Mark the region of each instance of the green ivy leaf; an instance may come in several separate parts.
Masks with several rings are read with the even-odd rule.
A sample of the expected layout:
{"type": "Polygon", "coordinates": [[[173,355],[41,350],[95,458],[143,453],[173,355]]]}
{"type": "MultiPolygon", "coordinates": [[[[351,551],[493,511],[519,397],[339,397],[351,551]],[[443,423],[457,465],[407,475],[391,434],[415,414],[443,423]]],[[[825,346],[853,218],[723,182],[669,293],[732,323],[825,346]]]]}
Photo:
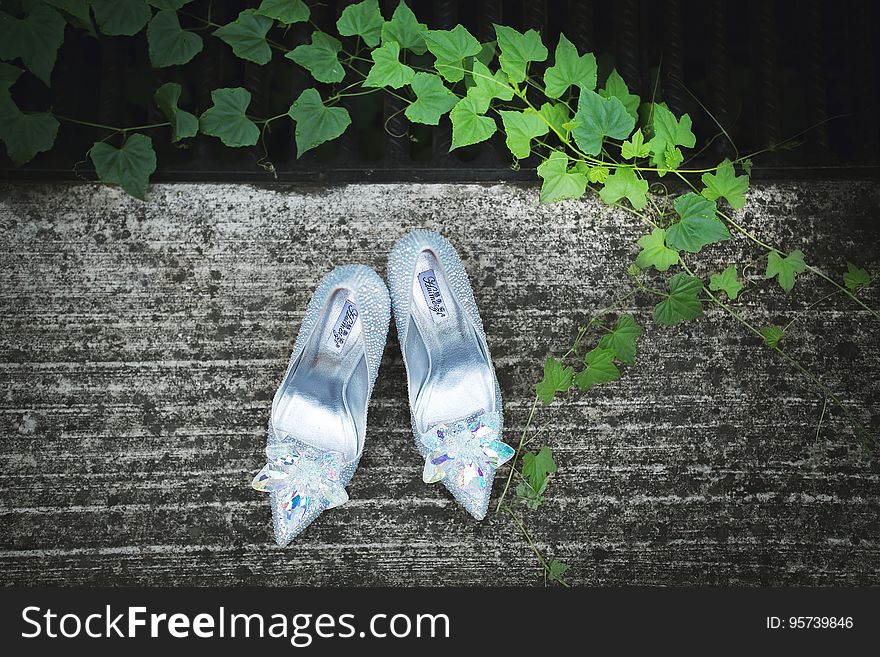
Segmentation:
{"type": "Polygon", "coordinates": [[[497,41],[493,40],[482,44],[480,52],[474,55],[474,60],[479,62],[488,67],[496,55],[497,49],[497,41]]]}
{"type": "Polygon", "coordinates": [[[604,348],[600,346],[587,353],[585,361],[587,366],[574,377],[574,384],[582,391],[589,390],[592,386],[617,380],[620,376],[619,370],[613,361],[615,354],[614,349],[604,348]]]}
{"type": "Polygon", "coordinates": [[[714,202],[694,193],[688,193],[676,199],[674,206],[680,220],[669,227],[666,232],[666,243],[673,249],[697,253],[705,246],[730,239],[730,235],[727,228],[716,216],[716,206],[714,202]]]}
{"type": "Polygon", "coordinates": [[[89,155],[94,165],[99,179],[105,183],[119,185],[133,197],[144,200],[148,189],[149,177],[156,169],[156,158],[151,139],[143,134],[133,134],[127,137],[121,148],[116,148],[104,142],[96,142],[89,151],[89,155]]]}
{"type": "Polygon", "coordinates": [[[522,112],[512,111],[499,111],[503,123],[507,146],[516,159],[526,159],[531,153],[531,140],[549,133],[549,128],[546,121],[541,117],[539,113],[529,108],[522,112]]]}
{"type": "Polygon", "coordinates": [[[665,166],[665,170],[660,172],[661,177],[667,172],[678,168],[684,162],[684,156],[680,148],[670,143],[667,143],[664,155],[665,166]]]}
{"type": "Polygon", "coordinates": [[[176,12],[168,9],[157,12],[147,27],[147,38],[150,59],[153,67],[160,68],[187,63],[203,49],[203,39],[197,34],[182,29],[176,12]]]}
{"type": "Polygon", "coordinates": [[[638,122],[644,127],[647,134],[651,136],[653,129],[653,120],[654,108],[658,105],[668,109],[666,103],[662,101],[658,103],[648,101],[640,103],[638,110],[638,122]]]}
{"type": "MultiPolygon", "coordinates": [[[[0,91],[8,91],[15,83],[23,72],[22,70],[16,66],[2,62],[0,62],[0,91]]],[[[4,108],[0,105],[0,111],[4,108]]],[[[11,102],[11,95],[8,100],[11,102]]]]}
{"type": "Polygon", "coordinates": [[[205,134],[220,138],[223,144],[230,147],[237,147],[250,146],[256,144],[259,138],[260,132],[256,124],[246,117],[247,109],[251,101],[251,93],[242,87],[214,89],[211,93],[213,105],[200,116],[199,120],[200,130],[205,134]]]}
{"type": "Polygon", "coordinates": [[[161,10],[178,10],[194,1],[192,0],[147,0],[148,4],[161,10]]]}
{"type": "Polygon", "coordinates": [[[473,97],[465,97],[454,106],[450,113],[453,128],[452,141],[450,150],[484,141],[493,135],[497,127],[494,119],[480,115],[481,107],[473,97]]]}
{"type": "Polygon", "coordinates": [[[475,100],[475,106],[479,108],[479,114],[487,111],[492,100],[496,98],[507,101],[513,99],[513,89],[509,86],[507,75],[500,69],[493,74],[488,67],[477,60],[474,60],[471,72],[472,85],[467,92],[467,96],[475,100]]]}
{"type": "Polygon", "coordinates": [[[6,145],[8,155],[16,166],[20,166],[32,160],[38,153],[50,150],[54,144],[59,126],[58,122],[50,113],[33,113],[25,114],[20,112],[15,115],[1,115],[0,120],[0,137],[6,145]]]}
{"type": "Polygon", "coordinates": [[[702,283],[700,279],[681,272],[673,276],[669,281],[669,296],[654,307],[653,314],[654,321],[659,324],[672,325],[702,316],[703,312],[699,294],[702,288],[702,283]]]}
{"type": "Polygon", "coordinates": [[[534,452],[527,452],[523,455],[522,472],[524,478],[531,488],[535,491],[545,491],[549,473],[550,474],[557,472],[557,466],[553,458],[552,451],[549,447],[543,446],[536,455],[534,452]]]}
{"type": "Polygon", "coordinates": [[[499,61],[501,67],[507,74],[511,82],[518,83],[523,82],[526,78],[526,70],[529,62],[546,60],[549,54],[547,49],[543,44],[539,33],[532,28],[523,34],[512,28],[495,24],[497,43],[500,50],[499,61]]]}
{"type": "Polygon", "coordinates": [[[13,101],[8,90],[21,72],[19,68],[3,64],[3,84],[0,88],[0,139],[5,143],[8,155],[16,166],[20,166],[32,160],[38,153],[50,150],[56,138],[59,125],[57,120],[50,113],[22,113],[13,101]]]}
{"type": "Polygon", "coordinates": [[[172,142],[177,142],[184,138],[194,137],[197,133],[199,126],[198,119],[194,115],[179,108],[178,104],[182,89],[181,84],[170,82],[158,88],[154,95],[154,99],[157,105],[172,125],[172,142]]]}
{"type": "Polygon", "coordinates": [[[545,118],[551,129],[567,137],[569,131],[563,126],[571,119],[568,107],[563,103],[558,103],[544,102],[539,111],[541,115],[545,118]]]}
{"type": "Polygon", "coordinates": [[[15,66],[0,62],[0,139],[5,143],[8,155],[15,165],[19,166],[31,160],[40,152],[50,150],[56,138],[59,125],[57,120],[49,113],[22,113],[13,100],[9,90],[21,75],[22,70],[15,66]]]}
{"type": "Polygon", "coordinates": [[[726,158],[718,167],[716,174],[704,173],[701,179],[706,188],[701,192],[704,197],[713,201],[724,197],[733,209],[741,209],[745,204],[745,194],[749,185],[749,175],[736,176],[733,164],[726,158]]]}
{"type": "MultiPolygon", "coordinates": [[[[676,168],[669,166],[667,148],[671,145],[673,154],[676,146],[683,146],[691,148],[695,145],[695,137],[691,130],[692,123],[688,114],[683,114],[681,119],[677,119],[671,111],[663,105],[655,103],[653,105],[652,120],[653,136],[649,143],[653,156],[652,163],[657,167],[663,170],[676,168]]],[[[666,171],[660,171],[661,176],[666,171]]]]}
{"type": "Polygon", "coordinates": [[[271,19],[256,13],[255,9],[248,9],[241,12],[236,20],[217,29],[214,34],[230,46],[237,57],[262,65],[268,63],[271,59],[272,53],[266,38],[267,33],[274,23],[271,19]]]}
{"type": "Polygon", "coordinates": [[[796,274],[806,271],[806,264],[804,260],[803,253],[799,250],[794,250],[787,256],[783,258],[776,252],[770,252],[768,256],[768,262],[765,274],[765,279],[777,277],[779,284],[787,294],[793,289],[796,274]]]}
{"type": "Polygon", "coordinates": [[[374,63],[363,83],[364,87],[389,87],[397,89],[406,85],[412,81],[415,74],[414,70],[400,61],[400,46],[395,42],[389,41],[372,51],[371,56],[374,63]]]}
{"type": "Polygon", "coordinates": [[[642,329],[628,313],[619,317],[615,328],[600,339],[598,346],[602,348],[611,349],[617,359],[624,363],[634,364],[637,347],[637,340],[642,334],[642,329]]]}
{"type": "Polygon", "coordinates": [[[737,272],[735,266],[730,265],[721,273],[712,274],[710,277],[709,289],[712,291],[722,291],[732,300],[736,299],[743,286],[737,279],[737,272]]]}
{"type": "Polygon", "coordinates": [[[780,342],[784,337],[785,333],[784,329],[776,326],[768,326],[760,329],[760,333],[766,346],[776,349],[780,342]]]}
{"type": "Polygon", "coordinates": [[[535,491],[527,482],[523,481],[518,484],[515,490],[517,497],[525,502],[528,507],[533,510],[537,510],[544,501],[542,494],[542,491],[535,491]]]}
{"type": "Polygon", "coordinates": [[[572,131],[572,135],[579,148],[589,155],[597,155],[601,151],[603,139],[609,137],[616,139],[626,139],[632,131],[635,124],[634,119],[627,112],[620,100],[616,97],[604,98],[592,90],[582,89],[580,95],[575,120],[578,124],[572,131]]]}
{"type": "Polygon", "coordinates": [[[288,112],[289,116],[296,122],[295,137],[297,148],[297,157],[327,141],[334,139],[343,134],[352,121],[347,110],[342,107],[325,107],[318,91],[312,87],[305,90],[291,106],[288,112]]]}
{"type": "Polygon", "coordinates": [[[644,142],[644,139],[641,127],[632,134],[631,139],[622,143],[621,152],[623,159],[628,160],[646,157],[650,154],[650,146],[644,142]]]}
{"type": "Polygon", "coordinates": [[[599,192],[600,198],[609,205],[616,203],[623,198],[627,198],[636,210],[644,208],[647,203],[648,182],[640,179],[632,168],[624,167],[618,167],[607,179],[604,186],[599,192]]]}
{"type": "Polygon", "coordinates": [[[336,24],[340,35],[345,36],[360,36],[368,46],[373,47],[379,44],[382,28],[385,23],[380,11],[378,0],[364,0],[359,3],[347,6],[342,13],[336,24]]]}
{"type": "Polygon", "coordinates": [[[28,7],[28,11],[24,18],[18,19],[5,12],[0,11],[0,59],[9,60],[20,58],[25,67],[44,82],[48,87],[51,83],[51,73],[54,67],[58,49],[63,41],[66,22],[62,16],[53,8],[43,4],[33,4],[28,7]]]}
{"type": "Polygon", "coordinates": [[[610,173],[608,167],[603,165],[588,167],[587,170],[588,180],[592,183],[596,183],[603,184],[607,182],[610,173]]]}
{"type": "Polygon", "coordinates": [[[97,36],[91,14],[91,0],[44,0],[44,3],[53,7],[61,11],[62,15],[66,17],[68,23],[76,27],[84,29],[93,37],[97,36]]]}
{"type": "Polygon", "coordinates": [[[437,125],[441,116],[451,110],[459,100],[457,96],[448,89],[438,75],[418,71],[411,82],[411,87],[416,96],[416,100],[406,108],[405,114],[410,121],[430,125],[437,125]]]}
{"type": "Polygon", "coordinates": [[[285,54],[286,58],[290,59],[309,71],[313,78],[319,82],[330,83],[342,82],[345,74],[343,67],[338,58],[338,54],[342,48],[341,44],[336,38],[319,31],[314,31],[311,36],[311,44],[304,44],[297,47],[285,54]]]}
{"type": "Polygon", "coordinates": [[[435,56],[436,60],[434,65],[437,71],[449,82],[456,82],[462,80],[465,74],[464,57],[474,57],[481,52],[481,44],[461,25],[457,25],[451,30],[427,30],[424,35],[428,50],[435,56]]]}
{"type": "Polygon", "coordinates": [[[651,233],[640,238],[637,243],[643,248],[638,255],[635,264],[641,268],[647,268],[652,266],[659,271],[665,271],[671,266],[679,262],[679,256],[678,252],[672,249],[668,248],[665,241],[666,231],[660,228],[654,228],[651,233]]]}
{"type": "Polygon", "coordinates": [[[308,21],[310,17],[310,10],[308,5],[302,0],[263,0],[256,11],[257,14],[273,19],[277,20],[281,23],[287,25],[308,21]]]}
{"type": "Polygon", "coordinates": [[[96,21],[101,32],[109,36],[132,36],[141,31],[151,18],[152,13],[144,0],[92,0],[92,5],[96,21]]]}
{"type": "Polygon", "coordinates": [[[597,78],[597,69],[595,57],[591,52],[579,57],[576,47],[561,33],[554,57],[554,65],[547,69],[543,77],[546,95],[551,98],[558,98],[572,86],[591,90],[595,89],[597,78]]]}
{"type": "Polygon", "coordinates": [[[565,367],[551,355],[548,355],[545,361],[542,381],[535,386],[537,397],[546,405],[550,405],[554,398],[557,392],[566,393],[571,387],[574,373],[572,367],[565,367]]]}
{"type": "Polygon", "coordinates": [[[844,283],[847,289],[854,293],[871,284],[871,278],[867,271],[849,262],[847,264],[848,270],[843,276],[844,283]]]}
{"type": "Polygon", "coordinates": [[[381,39],[383,43],[390,41],[398,43],[400,47],[408,50],[418,55],[424,54],[427,50],[424,34],[427,29],[427,25],[418,21],[415,15],[404,0],[401,0],[393,13],[391,20],[383,24],[381,31],[381,39]]]}
{"type": "Polygon", "coordinates": [[[568,168],[569,158],[560,151],[552,151],[549,156],[537,169],[537,175],[543,179],[540,195],[540,203],[553,203],[564,199],[579,198],[586,192],[587,178],[583,172],[568,168]]]}
{"type": "Polygon", "coordinates": [[[547,574],[549,581],[559,583],[563,581],[562,578],[565,572],[569,569],[568,565],[556,559],[552,559],[548,565],[548,570],[547,574]]]}
{"type": "Polygon", "coordinates": [[[638,109],[640,101],[639,96],[630,93],[625,81],[614,68],[606,81],[605,88],[599,91],[600,95],[606,98],[610,98],[614,97],[621,101],[627,112],[632,116],[635,121],[638,117],[638,109]]]}

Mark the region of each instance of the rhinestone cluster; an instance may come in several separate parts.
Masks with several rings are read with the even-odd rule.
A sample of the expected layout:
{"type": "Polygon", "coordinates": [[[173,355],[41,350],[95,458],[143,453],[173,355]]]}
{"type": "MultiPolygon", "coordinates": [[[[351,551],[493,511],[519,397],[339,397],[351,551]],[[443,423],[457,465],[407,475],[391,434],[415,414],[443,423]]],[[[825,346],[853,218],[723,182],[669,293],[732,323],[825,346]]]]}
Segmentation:
{"type": "Polygon", "coordinates": [[[299,451],[293,443],[275,443],[266,448],[268,462],[256,476],[252,483],[253,488],[262,492],[274,493],[285,535],[295,531],[315,507],[322,510],[339,506],[348,501],[348,495],[339,478],[342,455],[330,451],[320,452],[316,450],[299,451]]]}
{"type": "Polygon", "coordinates": [[[480,499],[484,497],[490,473],[509,460],[514,454],[514,449],[500,440],[494,430],[479,417],[449,425],[443,424],[434,427],[424,439],[430,450],[426,456],[422,479],[427,483],[433,483],[445,479],[453,481],[464,492],[472,497],[480,499]]]}

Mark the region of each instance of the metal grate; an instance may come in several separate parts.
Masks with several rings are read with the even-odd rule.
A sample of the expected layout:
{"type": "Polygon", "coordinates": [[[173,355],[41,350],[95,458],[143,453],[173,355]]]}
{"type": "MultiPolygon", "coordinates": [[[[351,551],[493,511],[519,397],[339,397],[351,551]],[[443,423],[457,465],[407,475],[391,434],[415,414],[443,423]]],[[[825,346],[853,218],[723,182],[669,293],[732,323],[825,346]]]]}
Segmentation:
{"type": "MultiPolygon", "coordinates": [[[[438,29],[460,22],[483,41],[494,39],[493,22],[540,30],[548,43],[554,44],[561,29],[579,48],[597,53],[601,75],[614,66],[643,99],[650,98],[658,75],[663,98],[675,112],[690,112],[700,144],[713,140],[700,159],[713,162],[734,152],[710,114],[725,128],[743,154],[776,144],[811,127],[797,148],[764,153],[756,162],[756,175],[765,177],[876,176],[880,170],[880,126],[876,120],[880,87],[880,6],[868,0],[838,3],[809,0],[797,3],[716,0],[686,1],[617,0],[613,2],[487,1],[408,2],[421,20],[438,29]]],[[[344,100],[354,122],[346,134],[297,160],[289,121],[275,122],[263,148],[228,149],[203,135],[177,148],[156,131],[153,135],[160,165],[153,180],[272,181],[408,181],[462,181],[534,179],[534,161],[515,166],[500,139],[448,153],[452,130],[446,117],[437,128],[409,124],[401,112],[401,102],[383,93],[344,100]]],[[[48,91],[37,80],[23,80],[16,89],[16,98],[25,108],[42,109],[51,104],[60,114],[116,125],[136,125],[164,120],[151,101],[154,88],[167,81],[183,84],[182,106],[199,112],[210,106],[210,90],[226,86],[244,86],[254,95],[250,114],[266,117],[284,112],[304,88],[315,85],[306,72],[277,54],[265,68],[241,61],[217,38],[206,38],[204,50],[188,66],[154,71],[149,66],[145,38],[92,38],[70,27],[48,91]]],[[[92,176],[84,155],[94,140],[107,133],[64,124],[54,151],[17,170],[4,156],[0,165],[3,178],[73,179],[92,176]]],[[[346,2],[330,0],[312,5],[313,21],[330,33],[346,2]]],[[[249,3],[212,2],[212,20],[227,23],[249,3]]],[[[313,27],[301,23],[273,37],[291,47],[307,40],[313,27]]],[[[185,10],[206,16],[208,0],[198,0],[185,10]]],[[[388,17],[398,0],[382,0],[383,10],[388,17]]],[[[198,21],[182,16],[184,26],[197,27],[198,21]]]]}

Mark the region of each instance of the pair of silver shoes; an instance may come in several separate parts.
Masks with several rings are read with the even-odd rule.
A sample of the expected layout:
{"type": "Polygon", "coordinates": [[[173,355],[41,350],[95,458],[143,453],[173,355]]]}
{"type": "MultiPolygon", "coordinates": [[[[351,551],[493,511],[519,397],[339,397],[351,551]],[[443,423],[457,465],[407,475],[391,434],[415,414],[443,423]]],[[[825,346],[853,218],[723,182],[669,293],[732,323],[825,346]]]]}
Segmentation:
{"type": "Polygon", "coordinates": [[[267,464],[253,479],[253,488],[270,493],[276,543],[286,545],[325,510],[344,504],[349,498],[345,488],[354,474],[364,449],[368,402],[377,376],[393,306],[398,336],[407,373],[412,429],[419,452],[425,459],[423,479],[426,483],[442,482],[456,498],[478,521],[486,515],[495,470],[514,455],[514,450],[502,441],[502,399],[473,294],[460,258],[448,240],[435,233],[419,230],[406,235],[394,245],[387,264],[391,295],[380,277],[369,267],[358,265],[339,266],[322,279],[309,302],[284,379],[274,397],[268,425],[267,464]]]}

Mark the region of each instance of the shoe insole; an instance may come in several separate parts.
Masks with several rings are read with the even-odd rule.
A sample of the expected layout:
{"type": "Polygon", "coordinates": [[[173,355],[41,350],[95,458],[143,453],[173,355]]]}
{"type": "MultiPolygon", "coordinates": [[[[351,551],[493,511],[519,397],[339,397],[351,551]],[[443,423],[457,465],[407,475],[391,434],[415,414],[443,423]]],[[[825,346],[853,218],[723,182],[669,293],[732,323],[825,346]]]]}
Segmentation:
{"type": "Polygon", "coordinates": [[[331,295],[322,310],[302,354],[288,373],[277,396],[273,411],[273,425],[278,433],[290,435],[320,449],[339,451],[349,460],[359,453],[364,433],[365,412],[369,380],[365,357],[365,346],[357,302],[351,291],[340,289],[331,295]]]}
{"type": "Polygon", "coordinates": [[[494,408],[495,385],[489,358],[474,327],[451,290],[441,264],[431,251],[425,250],[417,257],[412,282],[411,320],[407,335],[407,362],[409,371],[411,399],[417,428],[422,431],[439,422],[457,420],[480,411],[487,411],[494,408]]]}

